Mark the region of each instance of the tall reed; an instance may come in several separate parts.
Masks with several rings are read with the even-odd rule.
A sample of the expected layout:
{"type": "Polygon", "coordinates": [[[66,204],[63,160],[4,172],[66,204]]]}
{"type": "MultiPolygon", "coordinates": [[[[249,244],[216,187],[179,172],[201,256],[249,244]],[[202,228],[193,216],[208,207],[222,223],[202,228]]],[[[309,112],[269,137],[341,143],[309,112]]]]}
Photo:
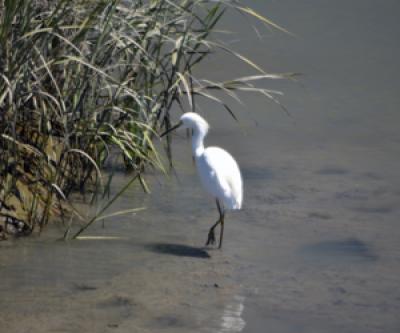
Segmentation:
{"type": "Polygon", "coordinates": [[[211,94],[216,88],[234,95],[236,90],[255,91],[274,99],[273,92],[255,87],[253,81],[268,78],[281,78],[285,76],[267,74],[248,59],[210,39],[210,34],[226,10],[232,8],[282,29],[237,1],[187,0],[110,0],[1,0],[0,6],[0,219],[9,222],[22,221],[30,230],[43,228],[51,217],[78,214],[69,198],[73,192],[95,193],[104,187],[102,169],[111,155],[118,157],[126,169],[133,170],[143,183],[140,173],[146,166],[163,167],[153,143],[159,129],[170,125],[170,110],[176,104],[182,105],[184,99],[194,108],[194,96],[199,95],[216,100],[230,110],[222,101],[211,94]],[[248,64],[259,73],[244,78],[223,82],[200,81],[193,76],[193,68],[219,46],[248,64]]]}

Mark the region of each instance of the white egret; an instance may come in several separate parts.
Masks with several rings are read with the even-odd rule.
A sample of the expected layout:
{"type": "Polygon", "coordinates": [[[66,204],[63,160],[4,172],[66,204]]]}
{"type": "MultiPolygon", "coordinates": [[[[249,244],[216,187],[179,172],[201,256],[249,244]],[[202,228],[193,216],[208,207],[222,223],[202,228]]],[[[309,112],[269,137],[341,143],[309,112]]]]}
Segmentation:
{"type": "Polygon", "coordinates": [[[215,244],[215,229],[220,223],[221,227],[220,233],[219,248],[221,248],[223,239],[225,210],[236,210],[241,209],[243,196],[243,189],[241,173],[237,163],[233,157],[226,151],[218,147],[204,147],[204,139],[208,133],[209,125],[202,117],[195,113],[191,112],[187,112],[181,116],[179,123],[171,128],[160,136],[163,136],[175,129],[182,126],[193,130],[192,145],[193,153],[199,176],[205,189],[215,198],[219,214],[219,218],[215,224],[210,228],[206,245],[215,244]]]}

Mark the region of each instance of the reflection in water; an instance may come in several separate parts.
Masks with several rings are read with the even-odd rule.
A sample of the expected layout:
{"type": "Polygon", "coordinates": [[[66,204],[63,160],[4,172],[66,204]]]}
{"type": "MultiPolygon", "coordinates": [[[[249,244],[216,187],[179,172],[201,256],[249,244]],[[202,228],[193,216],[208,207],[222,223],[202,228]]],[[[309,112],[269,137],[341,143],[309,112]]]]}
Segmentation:
{"type": "Polygon", "coordinates": [[[244,308],[244,303],[245,297],[236,295],[232,303],[228,304],[225,308],[221,320],[222,318],[221,328],[218,333],[230,333],[241,332],[244,328],[246,324],[242,317],[242,315],[244,308]]]}

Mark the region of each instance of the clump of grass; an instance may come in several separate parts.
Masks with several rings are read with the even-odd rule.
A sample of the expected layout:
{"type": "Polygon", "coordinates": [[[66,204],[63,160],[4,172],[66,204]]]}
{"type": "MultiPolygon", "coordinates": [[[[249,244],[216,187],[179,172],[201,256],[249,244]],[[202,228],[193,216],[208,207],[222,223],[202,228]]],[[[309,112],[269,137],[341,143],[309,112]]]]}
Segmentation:
{"type": "Polygon", "coordinates": [[[102,169],[111,156],[116,156],[126,169],[134,172],[135,178],[145,186],[141,173],[145,167],[163,168],[153,143],[159,129],[170,125],[170,111],[174,104],[182,105],[184,98],[194,110],[194,95],[200,95],[218,101],[230,112],[229,107],[209,92],[216,89],[233,94],[238,90],[255,91],[274,99],[270,90],[256,88],[252,82],[267,78],[282,78],[282,75],[270,75],[246,58],[211,40],[210,34],[226,10],[231,7],[282,29],[237,1],[185,0],[176,1],[162,0],[143,0],[135,1],[113,0],[1,0],[0,5],[0,216],[8,223],[22,222],[28,230],[41,229],[55,216],[79,215],[70,199],[72,193],[95,194],[106,187],[102,169]],[[193,76],[193,68],[219,46],[248,64],[259,73],[249,77],[223,82],[200,81],[193,76]]]}

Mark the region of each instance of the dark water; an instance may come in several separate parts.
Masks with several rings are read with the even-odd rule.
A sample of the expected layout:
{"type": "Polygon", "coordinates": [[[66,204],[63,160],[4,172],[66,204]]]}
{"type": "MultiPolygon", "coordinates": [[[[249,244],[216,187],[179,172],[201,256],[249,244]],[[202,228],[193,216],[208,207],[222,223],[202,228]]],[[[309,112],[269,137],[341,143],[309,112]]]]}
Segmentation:
{"type": "MultiPolygon", "coordinates": [[[[397,17],[400,7],[397,1],[294,1],[248,1],[251,5],[295,34],[295,38],[277,33],[262,32],[262,41],[246,38],[236,45],[271,71],[292,71],[304,73],[297,84],[265,84],[284,90],[285,96],[281,99],[292,115],[288,117],[275,106],[255,96],[245,98],[247,107],[242,113],[251,111],[259,126],[255,128],[250,120],[244,127],[245,139],[232,140],[228,135],[214,137],[235,152],[243,167],[247,195],[245,209],[238,222],[246,225],[246,237],[252,237],[251,244],[234,250],[243,261],[239,274],[248,288],[243,317],[246,323],[243,332],[396,332],[400,330],[400,295],[398,291],[400,251],[398,240],[400,235],[399,221],[400,119],[399,111],[400,99],[397,78],[400,73],[400,43],[400,23],[397,17]]],[[[218,70],[222,74],[229,71],[228,64],[218,70]]]]}
{"type": "MultiPolygon", "coordinates": [[[[68,332],[72,331],[115,332],[372,332],[400,332],[400,229],[398,224],[400,215],[400,115],[399,111],[400,41],[399,1],[347,0],[311,0],[247,1],[248,4],[294,33],[295,37],[266,29],[252,21],[233,14],[225,19],[226,29],[241,30],[239,37],[220,37],[231,41],[232,45],[271,72],[302,72],[297,82],[265,82],[264,87],[281,90],[286,94],[280,98],[290,113],[289,117],[275,104],[257,95],[241,95],[246,106],[234,105],[239,121],[239,125],[214,104],[202,100],[200,110],[211,123],[211,133],[206,143],[219,145],[230,151],[241,165],[245,187],[244,209],[228,216],[223,251],[203,249],[208,229],[216,218],[216,209],[201,189],[191,159],[190,146],[183,135],[175,137],[175,176],[165,179],[158,175],[148,175],[153,195],[144,197],[139,188],[133,188],[116,204],[115,210],[146,206],[146,211],[108,221],[103,230],[99,224],[90,230],[90,235],[116,236],[107,240],[84,240],[70,243],[54,242],[59,231],[51,230],[40,240],[32,239],[0,243],[0,332],[68,332]],[[254,37],[256,30],[261,38],[254,37]]],[[[222,53],[198,70],[201,76],[219,79],[249,74],[249,69],[222,53]]],[[[116,176],[116,188],[125,183],[127,178],[116,176]]]]}

